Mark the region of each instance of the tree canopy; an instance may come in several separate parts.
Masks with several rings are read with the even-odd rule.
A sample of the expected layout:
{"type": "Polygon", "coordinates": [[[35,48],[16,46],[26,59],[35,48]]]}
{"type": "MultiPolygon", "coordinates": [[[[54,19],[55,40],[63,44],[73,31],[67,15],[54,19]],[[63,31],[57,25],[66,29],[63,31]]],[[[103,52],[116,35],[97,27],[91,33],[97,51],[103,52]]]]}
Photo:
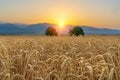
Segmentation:
{"type": "Polygon", "coordinates": [[[84,36],[84,32],[82,28],[78,26],[76,26],[71,30],[70,29],[69,33],[72,37],[72,35],[78,36],[80,35],[84,36]]]}
{"type": "Polygon", "coordinates": [[[53,27],[48,27],[46,30],[45,35],[50,36],[57,36],[58,34],[55,28],[53,27]]]}

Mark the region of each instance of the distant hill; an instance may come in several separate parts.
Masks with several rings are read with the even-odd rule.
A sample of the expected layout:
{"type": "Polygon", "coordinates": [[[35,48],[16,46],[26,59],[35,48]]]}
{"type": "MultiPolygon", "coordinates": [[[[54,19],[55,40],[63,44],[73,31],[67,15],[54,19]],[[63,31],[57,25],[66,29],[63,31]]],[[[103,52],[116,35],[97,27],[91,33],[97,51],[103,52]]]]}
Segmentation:
{"type": "Polygon", "coordinates": [[[85,33],[88,34],[102,34],[100,35],[104,34],[109,35],[120,34],[120,30],[109,29],[105,28],[98,28],[87,26],[82,26],[82,28],[83,28],[85,33]]]}
{"type": "MultiPolygon", "coordinates": [[[[17,35],[21,34],[19,35],[24,34],[29,34],[27,35],[35,34],[40,35],[38,34],[43,35],[44,34],[46,29],[49,27],[56,27],[56,25],[47,23],[42,23],[27,25],[23,24],[19,24],[5,23],[0,23],[0,34],[2,35],[6,35],[4,34],[9,35],[17,35]]],[[[104,28],[98,28],[87,26],[79,26],[82,27],[86,35],[87,34],[107,34],[105,35],[110,34],[108,35],[120,34],[120,30],[116,30],[104,28]]],[[[74,27],[69,25],[65,27],[65,29],[61,31],[58,29],[56,30],[61,34],[66,34],[70,31],[69,30],[73,28],[74,27]]]]}
{"type": "Polygon", "coordinates": [[[3,23],[5,24],[0,24],[0,34],[3,35],[5,34],[8,35],[6,34],[10,35],[14,35],[25,34],[29,35],[34,34],[44,34],[46,29],[49,27],[54,26],[51,24],[46,23],[36,24],[29,25],[19,24],[15,24],[7,23],[3,23]]]}

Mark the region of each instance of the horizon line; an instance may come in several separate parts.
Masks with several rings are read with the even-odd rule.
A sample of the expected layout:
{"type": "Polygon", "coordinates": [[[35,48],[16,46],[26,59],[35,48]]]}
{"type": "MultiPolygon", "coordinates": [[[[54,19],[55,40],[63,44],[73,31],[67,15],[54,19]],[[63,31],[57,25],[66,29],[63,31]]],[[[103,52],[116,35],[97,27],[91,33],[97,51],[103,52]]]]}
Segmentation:
{"type": "MultiPolygon", "coordinates": [[[[58,24],[48,22],[44,22],[32,23],[26,23],[14,22],[1,22],[0,20],[0,24],[15,24],[28,25],[41,24],[47,24],[56,25],[58,24]]],[[[71,24],[67,24],[64,26],[83,26],[84,28],[84,26],[96,28],[103,29],[107,29],[120,30],[120,26],[119,28],[115,28],[109,27],[111,28],[101,26],[101,27],[90,25],[79,25],[81,24],[75,25],[71,24]]]]}

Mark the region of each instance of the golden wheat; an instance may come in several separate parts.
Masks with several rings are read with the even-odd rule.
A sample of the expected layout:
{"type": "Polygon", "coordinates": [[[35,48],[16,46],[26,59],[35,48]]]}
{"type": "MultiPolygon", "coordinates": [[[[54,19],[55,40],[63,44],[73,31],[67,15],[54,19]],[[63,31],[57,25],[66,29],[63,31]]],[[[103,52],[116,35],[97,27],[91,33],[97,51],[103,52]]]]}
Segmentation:
{"type": "Polygon", "coordinates": [[[120,36],[94,36],[76,37],[72,37],[64,36],[56,37],[36,36],[10,36],[4,37],[6,36],[0,36],[0,80],[119,80],[120,78],[120,36]]]}

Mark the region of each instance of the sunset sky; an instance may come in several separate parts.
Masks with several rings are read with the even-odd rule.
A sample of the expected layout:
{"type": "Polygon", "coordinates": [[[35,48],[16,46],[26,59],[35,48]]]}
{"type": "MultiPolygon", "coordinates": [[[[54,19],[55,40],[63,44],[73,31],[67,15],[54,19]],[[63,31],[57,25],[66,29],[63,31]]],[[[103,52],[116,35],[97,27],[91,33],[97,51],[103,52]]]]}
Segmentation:
{"type": "Polygon", "coordinates": [[[55,24],[64,25],[68,24],[73,25],[83,25],[99,27],[111,28],[120,29],[120,0],[0,0],[0,22],[4,22],[21,23],[27,24],[40,23],[46,23],[46,22],[55,24]]]}

